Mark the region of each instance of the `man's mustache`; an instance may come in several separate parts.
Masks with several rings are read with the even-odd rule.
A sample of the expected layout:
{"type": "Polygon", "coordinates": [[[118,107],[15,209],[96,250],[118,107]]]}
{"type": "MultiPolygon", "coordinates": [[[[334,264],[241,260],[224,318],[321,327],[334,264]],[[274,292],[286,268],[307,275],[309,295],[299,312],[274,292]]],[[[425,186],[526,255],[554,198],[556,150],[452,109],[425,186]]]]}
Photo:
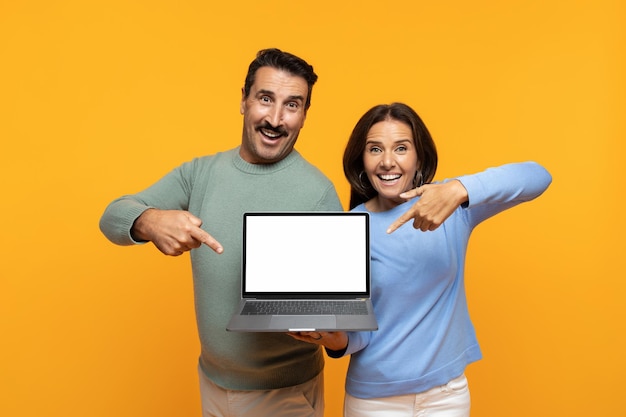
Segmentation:
{"type": "Polygon", "coordinates": [[[263,125],[259,126],[257,126],[256,131],[260,131],[262,129],[271,131],[279,135],[283,136],[287,136],[287,134],[286,130],[280,127],[275,127],[270,124],[266,121],[263,125]]]}

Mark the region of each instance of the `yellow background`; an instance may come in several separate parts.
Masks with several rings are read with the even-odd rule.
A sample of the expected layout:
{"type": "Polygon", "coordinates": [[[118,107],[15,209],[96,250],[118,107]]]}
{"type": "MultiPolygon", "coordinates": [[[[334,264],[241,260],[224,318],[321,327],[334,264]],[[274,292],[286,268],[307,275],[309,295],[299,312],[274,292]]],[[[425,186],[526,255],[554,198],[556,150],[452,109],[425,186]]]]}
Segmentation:
{"type": "MultiPolygon", "coordinates": [[[[200,416],[196,372],[198,349],[188,257],[164,257],[151,245],[123,249],[109,244],[96,226],[105,204],[121,194],[139,191],[184,160],[237,146],[241,135],[240,91],[248,64],[257,50],[274,45],[311,61],[320,77],[313,93],[313,103],[297,148],[333,180],[346,206],[349,191],[340,166],[346,139],[358,117],[374,104],[403,100],[414,107],[429,126],[437,144],[441,161],[437,179],[476,171],[501,163],[533,159],[548,167],[555,180],[544,196],[492,219],[477,229],[470,246],[467,274],[470,308],[485,358],[467,369],[473,397],[472,416],[625,416],[624,376],[626,352],[623,195],[625,124],[625,5],[621,0],[411,1],[240,2],[131,0],[45,1],[0,0],[0,121],[1,155],[0,254],[0,416],[31,416],[200,416]]],[[[327,416],[340,416],[346,360],[327,361],[327,416]]]]}

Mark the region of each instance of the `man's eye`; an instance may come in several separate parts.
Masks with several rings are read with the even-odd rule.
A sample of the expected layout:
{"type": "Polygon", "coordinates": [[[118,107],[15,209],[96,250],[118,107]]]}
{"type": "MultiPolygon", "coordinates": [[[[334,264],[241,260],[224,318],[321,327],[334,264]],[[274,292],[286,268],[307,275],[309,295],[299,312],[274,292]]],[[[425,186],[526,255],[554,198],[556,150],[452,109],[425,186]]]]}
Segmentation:
{"type": "Polygon", "coordinates": [[[261,96],[260,99],[260,101],[266,103],[270,102],[270,98],[267,96],[261,96]]]}

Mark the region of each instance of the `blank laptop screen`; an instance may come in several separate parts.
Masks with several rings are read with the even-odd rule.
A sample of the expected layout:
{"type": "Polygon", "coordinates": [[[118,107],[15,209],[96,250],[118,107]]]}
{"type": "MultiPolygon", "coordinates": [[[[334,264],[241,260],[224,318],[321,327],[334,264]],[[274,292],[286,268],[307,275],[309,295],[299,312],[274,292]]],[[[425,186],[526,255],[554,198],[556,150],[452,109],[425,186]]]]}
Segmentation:
{"type": "Polygon", "coordinates": [[[247,213],[244,225],[244,292],[249,293],[281,292],[298,293],[366,293],[368,289],[369,260],[368,221],[367,215],[357,215],[353,213],[281,214],[271,214],[247,213]]]}

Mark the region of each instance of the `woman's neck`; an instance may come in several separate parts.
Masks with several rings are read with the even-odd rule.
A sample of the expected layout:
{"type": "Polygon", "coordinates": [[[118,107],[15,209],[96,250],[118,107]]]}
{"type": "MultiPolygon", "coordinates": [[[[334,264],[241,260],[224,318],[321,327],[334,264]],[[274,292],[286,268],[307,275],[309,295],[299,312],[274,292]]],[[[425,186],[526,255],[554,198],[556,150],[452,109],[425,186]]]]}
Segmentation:
{"type": "Polygon", "coordinates": [[[365,207],[368,211],[373,212],[384,212],[392,209],[406,202],[406,200],[399,198],[392,200],[393,199],[381,198],[379,194],[365,203],[365,207]]]}

